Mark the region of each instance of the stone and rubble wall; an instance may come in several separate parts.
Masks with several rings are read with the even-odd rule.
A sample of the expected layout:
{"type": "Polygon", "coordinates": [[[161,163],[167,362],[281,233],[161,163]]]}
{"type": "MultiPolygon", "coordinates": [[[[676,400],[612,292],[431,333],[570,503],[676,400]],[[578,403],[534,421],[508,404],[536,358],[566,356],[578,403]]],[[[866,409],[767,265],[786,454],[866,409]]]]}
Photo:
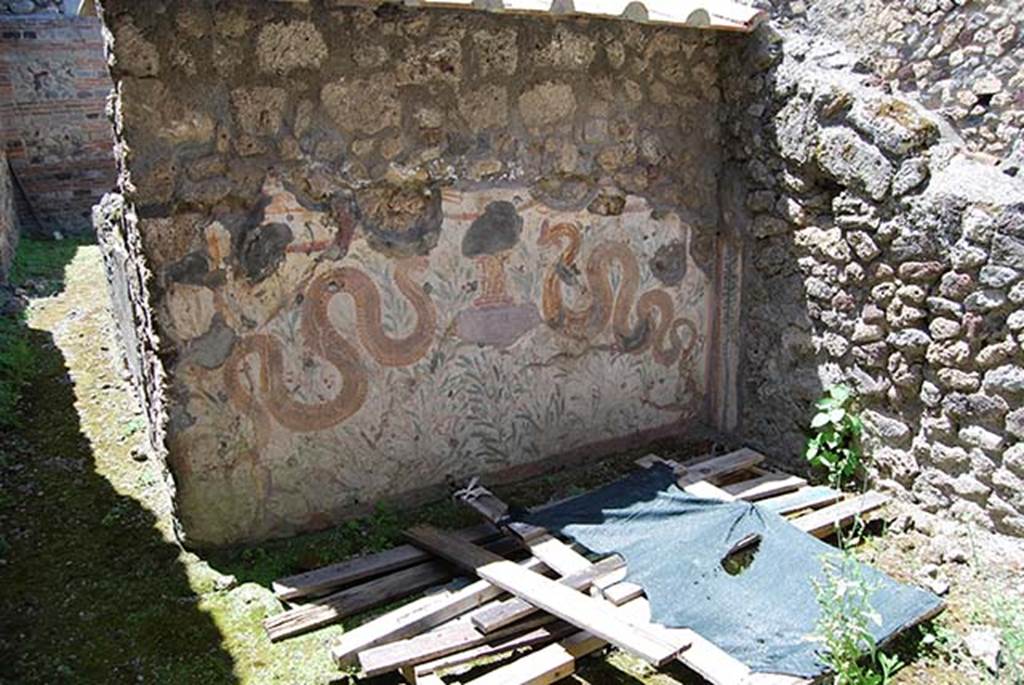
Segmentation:
{"type": "Polygon", "coordinates": [[[99,214],[110,273],[135,374],[161,433],[153,433],[175,476],[180,519],[191,544],[218,544],[320,527],[384,497],[403,497],[478,473],[522,475],[550,456],[585,458],[731,418],[736,370],[720,351],[737,348],[725,319],[738,316],[738,246],[719,230],[720,122],[717,35],[690,30],[658,29],[623,22],[498,16],[478,12],[342,7],[342,3],[163,2],[101,2],[117,96],[113,108],[124,204],[113,198],[99,214]]]}
{"type": "Polygon", "coordinates": [[[770,7],[776,24],[800,32],[805,39],[820,38],[841,43],[859,54],[858,69],[869,71],[877,77],[878,85],[911,97],[954,122],[970,149],[987,152],[1003,159],[1006,166],[1019,170],[1024,164],[1024,31],[1019,20],[1024,16],[1024,0],[764,0],[761,4],[770,7]]]}
{"type": "Polygon", "coordinates": [[[970,518],[1005,534],[1024,535],[1024,182],[971,155],[948,124],[912,100],[889,94],[858,66],[860,59],[843,51],[776,34],[769,29],[724,48],[721,79],[730,119],[724,128],[727,177],[743,178],[746,203],[731,206],[725,219],[744,232],[749,242],[743,293],[743,436],[778,459],[799,465],[813,401],[832,383],[846,382],[859,394],[867,427],[864,443],[882,485],[903,493],[928,509],[970,518]]]}
{"type": "Polygon", "coordinates": [[[36,14],[0,14],[0,136],[13,172],[24,192],[16,206],[23,233],[82,235],[91,234],[91,207],[115,184],[115,175],[110,124],[104,108],[112,86],[105,62],[100,24],[97,19],[62,15],[53,8],[42,8],[36,14]]]}
{"type": "Polygon", "coordinates": [[[14,208],[13,187],[10,176],[9,169],[4,152],[0,149],[0,287],[8,282],[8,276],[18,239],[18,228],[14,208]]]}

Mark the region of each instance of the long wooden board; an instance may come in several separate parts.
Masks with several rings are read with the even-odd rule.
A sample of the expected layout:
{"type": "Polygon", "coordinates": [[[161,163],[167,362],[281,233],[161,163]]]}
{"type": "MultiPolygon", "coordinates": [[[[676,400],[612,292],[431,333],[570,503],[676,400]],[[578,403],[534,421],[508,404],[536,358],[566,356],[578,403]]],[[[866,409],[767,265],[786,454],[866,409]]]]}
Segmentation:
{"type": "Polygon", "coordinates": [[[785,474],[767,473],[756,478],[723,486],[722,489],[737,498],[749,501],[761,500],[778,495],[793,492],[806,485],[807,481],[803,478],[785,474]]]}
{"type": "Polygon", "coordinates": [[[383,644],[358,652],[358,659],[362,672],[367,676],[375,676],[409,666],[415,666],[491,642],[499,642],[529,633],[540,627],[555,623],[557,619],[549,614],[535,614],[524,621],[509,626],[489,636],[480,633],[465,616],[432,630],[407,639],[383,644]]]}
{"type": "Polygon", "coordinates": [[[870,491],[815,511],[792,521],[793,525],[806,532],[819,538],[826,537],[840,527],[848,526],[858,516],[879,508],[888,502],[888,497],[875,491],[870,491]]]}
{"type": "MultiPolygon", "coordinates": [[[[522,619],[539,610],[534,605],[519,597],[513,597],[502,601],[493,603],[474,613],[472,623],[484,633],[488,634],[522,619]]],[[[585,590],[601,577],[614,575],[622,579],[623,575],[612,573],[617,570],[624,569],[625,563],[616,555],[612,559],[622,562],[618,569],[605,567],[601,569],[597,563],[589,568],[561,579],[560,583],[577,590],[585,590]]]]}
{"type": "Polygon", "coordinates": [[[823,486],[808,486],[795,492],[768,498],[759,502],[759,505],[783,516],[806,510],[815,509],[840,501],[845,497],[845,493],[823,486]]]}
{"type": "Polygon", "coordinates": [[[567,637],[579,630],[575,626],[561,621],[556,621],[523,634],[509,637],[496,639],[492,636],[477,646],[415,665],[412,669],[417,676],[459,666],[486,658],[509,653],[529,647],[542,646],[567,637]]]}
{"type": "MultiPolygon", "coordinates": [[[[353,659],[358,652],[383,643],[408,637],[437,626],[448,620],[480,606],[502,595],[504,591],[483,580],[478,580],[463,588],[418,601],[414,607],[403,606],[345,632],[330,649],[331,658],[340,665],[347,663],[353,659]]],[[[537,558],[531,557],[519,563],[525,568],[540,572],[545,568],[537,558]]]]}
{"type": "Polygon", "coordinates": [[[753,467],[764,460],[764,455],[748,448],[743,448],[721,456],[704,460],[688,465],[684,465],[685,471],[679,478],[679,487],[684,488],[688,485],[702,481],[713,482],[715,478],[753,467]]]}
{"type": "Polygon", "coordinates": [[[302,634],[415,592],[421,591],[449,580],[452,576],[451,568],[442,562],[430,562],[405,569],[332,594],[313,603],[267,618],[264,623],[269,639],[273,642],[302,634]]]}
{"type": "Polygon", "coordinates": [[[677,647],[653,637],[645,627],[631,624],[621,618],[611,606],[516,565],[482,548],[428,526],[417,526],[406,533],[412,542],[455,564],[474,571],[480,577],[531,603],[539,608],[600,637],[622,649],[654,665],[661,665],[672,659],[678,651],[677,647]]]}
{"type": "MultiPolygon", "coordinates": [[[[310,571],[281,578],[272,583],[273,592],[279,599],[290,600],[326,594],[335,589],[416,565],[431,561],[431,555],[412,545],[404,544],[384,551],[343,561],[310,571]]],[[[492,524],[482,524],[460,530],[456,534],[474,543],[488,542],[500,536],[498,531],[492,524]]]]}

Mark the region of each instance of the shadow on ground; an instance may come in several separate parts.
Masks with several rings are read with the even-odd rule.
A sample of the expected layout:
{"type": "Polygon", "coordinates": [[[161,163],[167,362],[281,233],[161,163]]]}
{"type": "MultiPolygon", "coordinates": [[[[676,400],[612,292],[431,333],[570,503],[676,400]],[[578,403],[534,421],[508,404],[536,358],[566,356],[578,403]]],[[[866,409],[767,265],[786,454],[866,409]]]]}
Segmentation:
{"type": "MultiPolygon", "coordinates": [[[[69,324],[90,311],[72,306],[63,311],[59,302],[44,317],[4,314],[7,344],[0,351],[0,358],[14,348],[12,341],[32,352],[18,357],[15,368],[0,366],[7,380],[17,375],[20,401],[0,418],[0,486],[0,682],[5,683],[236,683],[232,658],[222,646],[222,637],[212,618],[200,608],[179,555],[180,549],[157,530],[157,517],[134,498],[120,494],[98,469],[99,455],[85,433],[76,404],[85,395],[98,396],[119,384],[106,352],[107,335],[69,324]],[[69,349],[82,350],[73,378],[64,353],[69,349]],[[38,329],[35,318],[46,319],[38,329]]],[[[79,246],[71,243],[49,244],[23,241],[13,281],[26,289],[32,306],[64,291],[66,270],[79,246]]],[[[131,419],[112,405],[105,434],[119,433],[122,446],[134,430],[131,419]]],[[[115,456],[130,461],[130,447],[115,456]]]]}

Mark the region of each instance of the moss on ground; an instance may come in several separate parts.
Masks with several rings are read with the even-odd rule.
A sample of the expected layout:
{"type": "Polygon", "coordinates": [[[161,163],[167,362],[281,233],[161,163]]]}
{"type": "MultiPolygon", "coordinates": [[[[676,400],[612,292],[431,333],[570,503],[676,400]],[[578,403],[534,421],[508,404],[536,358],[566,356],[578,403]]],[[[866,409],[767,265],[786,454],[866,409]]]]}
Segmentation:
{"type": "MultiPolygon", "coordinates": [[[[6,414],[10,427],[0,433],[0,683],[130,683],[184,684],[343,683],[350,680],[329,661],[325,644],[345,630],[343,624],[273,645],[264,637],[262,619],[282,610],[267,588],[274,578],[396,544],[403,528],[418,520],[449,527],[472,523],[470,516],[445,502],[405,513],[387,509],[327,531],[241,548],[220,550],[200,556],[180,549],[174,538],[171,503],[161,465],[139,457],[143,422],[119,369],[99,250],[93,245],[21,241],[13,279],[31,300],[24,316],[6,321],[5,340],[22,341],[18,405],[6,414]]],[[[573,494],[609,480],[631,468],[635,453],[498,489],[507,500],[527,506],[573,494]]],[[[679,666],[658,673],[622,654],[611,652],[603,659],[585,659],[574,679],[587,683],[696,683],[700,680],[679,666]]],[[[907,648],[916,661],[899,682],[967,683],[959,653],[930,659],[916,640],[907,648]]],[[[865,550],[891,573],[914,567],[913,552],[900,549],[902,537],[871,538],[865,550]]],[[[958,599],[980,591],[968,578],[955,591],[948,624],[958,631],[970,622],[968,602],[958,599]]],[[[707,449],[704,443],[685,445],[664,444],[656,452],[682,458],[707,449]]],[[[1005,576],[986,574],[985,583],[1005,576]]]]}

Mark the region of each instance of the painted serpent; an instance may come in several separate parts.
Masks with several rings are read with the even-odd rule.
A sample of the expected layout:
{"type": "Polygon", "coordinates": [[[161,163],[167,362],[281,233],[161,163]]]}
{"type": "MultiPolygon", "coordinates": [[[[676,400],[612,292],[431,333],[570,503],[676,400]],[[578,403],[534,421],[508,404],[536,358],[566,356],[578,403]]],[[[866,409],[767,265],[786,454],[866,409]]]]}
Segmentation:
{"type": "Polygon", "coordinates": [[[565,304],[562,297],[562,283],[576,280],[576,262],[582,241],[579,227],[574,223],[543,224],[538,243],[541,247],[566,244],[558,260],[547,273],[543,284],[542,313],[548,325],[569,337],[588,341],[603,332],[610,321],[617,344],[623,351],[639,354],[651,349],[655,361],[664,366],[672,365],[685,351],[679,332],[680,326],[689,329],[691,345],[697,341],[697,328],[686,317],[674,318],[674,304],[669,294],[662,290],[650,290],[637,297],[640,275],[636,258],[631,249],[621,242],[607,241],[598,244],[591,252],[585,267],[586,286],[590,296],[588,304],[582,308],[574,308],[565,304]],[[613,290],[609,272],[613,264],[619,267],[620,280],[617,292],[613,290]],[[631,326],[630,317],[635,302],[637,323],[631,326]]]}
{"type": "Polygon", "coordinates": [[[394,276],[395,285],[411,304],[417,315],[416,325],[407,336],[392,338],[383,330],[380,294],[376,285],[364,272],[351,267],[340,267],[316,276],[306,290],[300,326],[307,353],[325,361],[337,371],[342,381],[341,388],[334,388],[327,379],[324,384],[331,397],[320,402],[308,402],[294,399],[285,382],[285,369],[282,345],[274,336],[264,333],[254,333],[238,341],[225,367],[225,381],[229,396],[237,408],[247,413],[256,411],[258,407],[253,395],[241,380],[243,362],[253,354],[259,358],[257,387],[263,407],[282,425],[297,432],[325,430],[349,418],[363,406],[368,392],[368,375],[357,348],[338,332],[329,319],[329,304],[336,295],[347,294],[353,299],[356,313],[356,331],[362,347],[381,365],[392,367],[410,365],[422,358],[431,346],[436,328],[436,309],[422,285],[415,282],[411,274],[426,269],[427,258],[415,257],[397,261],[394,276]]]}

